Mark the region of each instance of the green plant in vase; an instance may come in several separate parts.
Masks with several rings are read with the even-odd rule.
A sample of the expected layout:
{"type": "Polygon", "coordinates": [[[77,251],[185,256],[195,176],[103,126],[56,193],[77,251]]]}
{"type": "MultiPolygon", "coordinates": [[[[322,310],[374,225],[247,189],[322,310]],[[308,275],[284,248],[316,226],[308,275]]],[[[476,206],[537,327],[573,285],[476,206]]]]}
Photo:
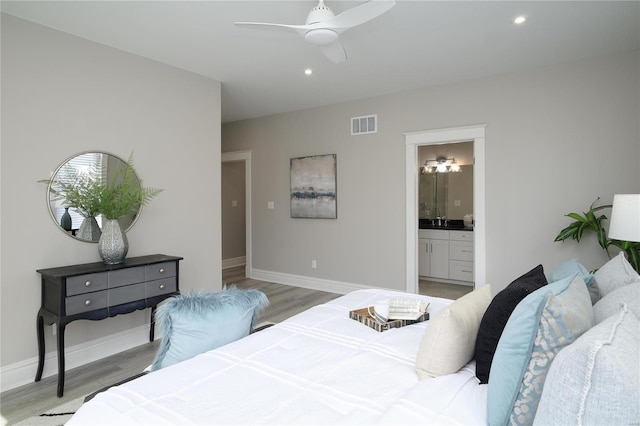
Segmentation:
{"type": "Polygon", "coordinates": [[[565,215],[575,220],[561,231],[556,237],[554,241],[563,241],[569,238],[576,240],[578,244],[586,231],[594,232],[597,236],[598,243],[605,251],[609,259],[612,259],[608,247],[615,246],[621,249],[625,254],[633,268],[640,273],[640,242],[633,242],[609,239],[602,224],[607,218],[604,214],[596,215],[601,210],[613,207],[610,205],[594,206],[601,199],[598,197],[590,206],[589,210],[581,214],[573,212],[565,215]]]}
{"type": "Polygon", "coordinates": [[[126,256],[128,249],[128,242],[125,233],[120,226],[119,219],[126,216],[134,216],[138,214],[141,207],[148,204],[150,200],[160,193],[162,189],[144,187],[138,177],[134,166],[132,153],[124,167],[119,167],[105,185],[100,188],[100,202],[98,208],[99,213],[105,218],[101,235],[98,245],[99,254],[105,263],[112,264],[121,263],[126,256]]]}

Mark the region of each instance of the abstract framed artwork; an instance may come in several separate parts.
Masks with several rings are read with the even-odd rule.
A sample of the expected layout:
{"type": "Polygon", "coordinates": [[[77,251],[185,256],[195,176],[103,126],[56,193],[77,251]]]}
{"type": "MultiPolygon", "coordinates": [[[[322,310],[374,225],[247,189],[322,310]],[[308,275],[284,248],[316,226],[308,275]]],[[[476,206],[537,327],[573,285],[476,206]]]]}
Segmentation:
{"type": "Polygon", "coordinates": [[[290,161],[290,209],[292,218],[314,218],[337,219],[337,158],[336,154],[321,155],[293,158],[290,161]]]}

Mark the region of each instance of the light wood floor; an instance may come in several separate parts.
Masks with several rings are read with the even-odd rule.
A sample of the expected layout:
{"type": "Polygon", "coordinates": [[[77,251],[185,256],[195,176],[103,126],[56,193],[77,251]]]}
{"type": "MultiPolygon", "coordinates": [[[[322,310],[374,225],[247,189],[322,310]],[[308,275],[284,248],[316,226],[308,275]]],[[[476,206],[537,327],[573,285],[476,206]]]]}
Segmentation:
{"type": "MultiPolygon", "coordinates": [[[[30,417],[37,415],[61,404],[89,394],[139,373],[151,363],[157,350],[159,341],[155,341],[103,359],[66,371],[64,397],[56,398],[57,376],[55,375],[0,394],[0,413],[9,425],[30,417]]],[[[234,284],[239,288],[255,288],[261,290],[268,297],[270,304],[258,321],[280,322],[313,306],[327,302],[340,296],[339,294],[317,291],[245,278],[243,267],[224,269],[222,279],[228,285],[234,284]]],[[[472,290],[473,287],[429,282],[420,280],[420,294],[456,299],[472,290]]]]}

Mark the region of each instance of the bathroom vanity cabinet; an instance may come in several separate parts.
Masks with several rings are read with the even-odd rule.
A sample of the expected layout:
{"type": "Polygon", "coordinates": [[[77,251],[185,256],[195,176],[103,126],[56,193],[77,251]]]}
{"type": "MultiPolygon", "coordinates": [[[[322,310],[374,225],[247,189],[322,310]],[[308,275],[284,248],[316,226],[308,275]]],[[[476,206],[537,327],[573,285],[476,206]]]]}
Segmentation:
{"type": "Polygon", "coordinates": [[[418,259],[419,265],[419,273],[421,277],[444,280],[459,281],[471,284],[474,279],[473,261],[474,257],[474,236],[472,231],[460,230],[430,229],[420,229],[418,233],[419,253],[418,259]]]}

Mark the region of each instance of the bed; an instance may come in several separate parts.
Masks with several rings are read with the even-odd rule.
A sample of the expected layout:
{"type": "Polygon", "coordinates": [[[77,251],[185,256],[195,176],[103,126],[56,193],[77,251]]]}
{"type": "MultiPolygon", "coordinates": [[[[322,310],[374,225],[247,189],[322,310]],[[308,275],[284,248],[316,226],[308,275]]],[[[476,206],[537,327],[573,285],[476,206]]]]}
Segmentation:
{"type": "MultiPolygon", "coordinates": [[[[100,393],[81,407],[67,425],[186,424],[465,424],[486,424],[487,386],[481,385],[475,375],[475,363],[471,361],[456,373],[420,381],[416,372],[416,355],[428,321],[380,332],[349,318],[349,311],[368,306],[381,299],[408,296],[404,293],[376,289],[354,291],[322,305],[316,306],[283,322],[229,344],[100,393]]],[[[446,299],[415,295],[428,301],[431,318],[453,301],[446,299]]]]}

